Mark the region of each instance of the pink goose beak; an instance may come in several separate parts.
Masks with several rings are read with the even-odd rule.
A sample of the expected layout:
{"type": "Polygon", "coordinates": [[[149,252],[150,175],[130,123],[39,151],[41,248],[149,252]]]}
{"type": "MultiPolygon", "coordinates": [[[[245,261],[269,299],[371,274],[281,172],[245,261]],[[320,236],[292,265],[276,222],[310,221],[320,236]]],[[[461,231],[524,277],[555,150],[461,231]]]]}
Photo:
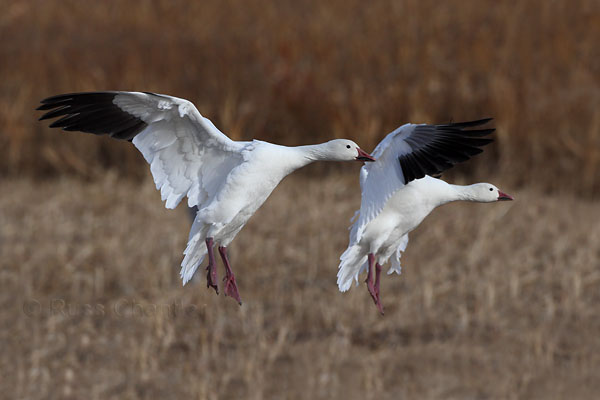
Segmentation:
{"type": "Polygon", "coordinates": [[[356,160],[360,161],[371,162],[375,161],[375,158],[374,158],[370,155],[361,149],[359,148],[357,148],[358,152],[358,157],[357,155],[356,160]]]}
{"type": "Polygon", "coordinates": [[[498,191],[498,195],[499,195],[497,200],[500,201],[509,201],[514,200],[512,196],[508,194],[504,193],[500,191],[498,191]]]}

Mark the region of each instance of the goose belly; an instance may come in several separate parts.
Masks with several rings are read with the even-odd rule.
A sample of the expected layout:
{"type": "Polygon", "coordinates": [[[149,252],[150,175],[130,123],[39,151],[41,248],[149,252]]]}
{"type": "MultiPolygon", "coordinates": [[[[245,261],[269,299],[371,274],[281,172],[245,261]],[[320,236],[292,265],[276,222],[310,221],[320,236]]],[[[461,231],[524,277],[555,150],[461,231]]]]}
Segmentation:
{"type": "Polygon", "coordinates": [[[281,179],[252,179],[251,175],[246,174],[246,179],[230,179],[221,189],[209,206],[200,211],[203,221],[211,227],[208,232],[208,236],[212,236],[224,246],[228,245],[262,204],[264,203],[281,179]]]}
{"type": "Polygon", "coordinates": [[[413,185],[409,184],[396,192],[388,201],[381,212],[367,227],[364,232],[363,238],[369,245],[369,251],[377,255],[385,258],[384,263],[394,251],[395,251],[403,236],[416,228],[433,209],[434,207],[431,201],[418,190],[418,185],[413,185]]]}
{"type": "Polygon", "coordinates": [[[437,205],[437,199],[427,191],[423,189],[425,185],[430,177],[426,177],[412,182],[408,184],[403,188],[395,193],[386,204],[384,209],[389,214],[395,215],[398,221],[397,229],[400,231],[401,236],[415,229],[424,219],[437,205]]]}

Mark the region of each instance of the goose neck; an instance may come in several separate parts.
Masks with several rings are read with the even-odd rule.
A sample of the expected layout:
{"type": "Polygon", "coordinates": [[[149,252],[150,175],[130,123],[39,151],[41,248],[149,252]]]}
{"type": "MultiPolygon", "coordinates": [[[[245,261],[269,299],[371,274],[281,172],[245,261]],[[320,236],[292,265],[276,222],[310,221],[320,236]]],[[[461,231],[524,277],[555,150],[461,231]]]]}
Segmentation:
{"type": "Polygon", "coordinates": [[[316,161],[321,161],[328,160],[330,157],[324,144],[317,144],[313,145],[308,145],[298,146],[294,148],[307,160],[307,164],[316,161]]]}
{"type": "Polygon", "coordinates": [[[453,197],[451,201],[466,201],[475,202],[479,201],[474,189],[474,185],[448,185],[452,188],[452,193],[451,197],[453,197]]]}

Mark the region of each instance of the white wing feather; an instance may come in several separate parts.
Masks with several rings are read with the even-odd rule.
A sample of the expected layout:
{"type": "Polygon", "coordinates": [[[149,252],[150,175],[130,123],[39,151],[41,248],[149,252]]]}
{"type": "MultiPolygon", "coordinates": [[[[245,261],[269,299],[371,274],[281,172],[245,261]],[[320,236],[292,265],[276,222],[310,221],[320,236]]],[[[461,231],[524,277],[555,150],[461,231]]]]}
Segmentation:
{"type": "Polygon", "coordinates": [[[244,161],[242,151],[246,143],[233,141],[217,129],[211,121],[203,117],[192,103],[186,100],[170,96],[150,94],[138,92],[120,92],[112,101],[120,108],[145,122],[149,125],[133,139],[133,143],[139,150],[149,164],[156,185],[167,208],[175,208],[184,196],[188,196],[188,206],[202,205],[209,200],[232,169],[244,161]]]}
{"type": "Polygon", "coordinates": [[[355,242],[360,239],[365,226],[379,214],[389,199],[396,191],[406,185],[398,157],[412,151],[411,147],[404,139],[410,135],[414,129],[415,124],[405,124],[387,135],[378,145],[371,155],[377,160],[364,165],[361,169],[360,179],[361,191],[361,200],[360,215],[351,229],[351,242],[355,242]]]}
{"type": "Polygon", "coordinates": [[[398,242],[398,246],[395,252],[391,262],[391,266],[387,272],[388,276],[393,273],[401,274],[401,263],[400,261],[401,255],[406,249],[408,242],[408,234],[404,234],[398,242]]]}

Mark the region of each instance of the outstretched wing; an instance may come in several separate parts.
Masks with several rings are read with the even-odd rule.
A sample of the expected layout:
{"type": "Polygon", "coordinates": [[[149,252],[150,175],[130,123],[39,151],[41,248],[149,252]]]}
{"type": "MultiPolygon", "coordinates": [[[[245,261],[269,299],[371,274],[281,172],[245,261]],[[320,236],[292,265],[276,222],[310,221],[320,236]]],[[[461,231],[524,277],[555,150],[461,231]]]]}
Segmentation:
{"type": "Polygon", "coordinates": [[[132,141],[150,165],[155,184],[168,208],[175,208],[183,197],[188,196],[188,206],[202,205],[211,198],[229,172],[243,161],[242,151],[246,143],[233,141],[217,129],[211,121],[201,115],[193,104],[186,100],[170,96],[151,93],[111,91],[64,94],[43,99],[38,110],[48,110],[39,120],[57,117],[62,117],[49,125],[68,131],[80,131],[99,135],[106,134],[114,138],[132,141]]]}
{"type": "Polygon", "coordinates": [[[390,197],[399,189],[409,182],[426,176],[438,174],[450,168],[457,163],[465,161],[482,151],[481,147],[493,141],[483,137],[492,133],[495,129],[465,129],[479,126],[489,122],[491,118],[474,121],[439,125],[415,124],[405,124],[389,134],[380,142],[372,154],[376,161],[363,165],[360,175],[361,193],[362,191],[360,214],[351,229],[351,242],[360,238],[365,225],[379,214],[390,197]]]}

